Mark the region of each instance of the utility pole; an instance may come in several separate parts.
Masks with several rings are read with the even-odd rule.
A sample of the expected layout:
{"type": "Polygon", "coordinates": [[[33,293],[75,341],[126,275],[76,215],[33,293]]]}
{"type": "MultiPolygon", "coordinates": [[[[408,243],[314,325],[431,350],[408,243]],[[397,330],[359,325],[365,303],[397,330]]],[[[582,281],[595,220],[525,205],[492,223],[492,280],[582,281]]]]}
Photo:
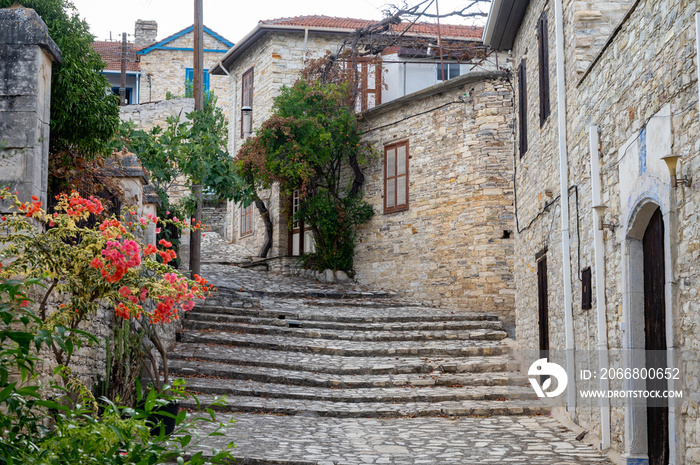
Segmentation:
{"type": "Polygon", "coordinates": [[[122,37],[121,64],[120,88],[119,92],[120,98],[120,106],[126,105],[126,73],[127,51],[127,34],[123,32],[122,37]]]}
{"type": "MultiPolygon", "coordinates": [[[[194,0],[194,38],[193,91],[195,102],[195,111],[202,110],[204,106],[203,77],[203,0],[194,0]]],[[[200,274],[202,233],[200,228],[192,231],[190,242],[190,270],[192,274],[200,274]]],[[[201,224],[202,216],[202,185],[198,183],[192,186],[193,193],[195,196],[197,203],[195,216],[191,220],[191,225],[201,224]]]]}

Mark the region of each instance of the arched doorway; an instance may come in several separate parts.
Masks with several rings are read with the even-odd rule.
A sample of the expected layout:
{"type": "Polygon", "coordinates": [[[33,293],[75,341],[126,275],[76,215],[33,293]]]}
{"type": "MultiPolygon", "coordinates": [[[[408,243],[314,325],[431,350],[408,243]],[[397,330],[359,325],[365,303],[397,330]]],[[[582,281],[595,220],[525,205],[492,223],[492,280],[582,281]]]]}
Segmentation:
{"type": "MultiPolygon", "coordinates": [[[[631,213],[627,224],[625,238],[622,243],[623,323],[623,367],[631,369],[654,368],[668,368],[672,371],[676,363],[673,358],[673,296],[671,290],[672,282],[670,222],[672,217],[667,208],[658,201],[658,196],[641,195],[631,213]]],[[[626,464],[672,465],[676,463],[676,448],[675,406],[674,399],[651,399],[630,396],[625,399],[625,450],[622,462],[626,464]]],[[[650,380],[640,377],[623,380],[623,389],[627,391],[653,390],[658,391],[675,390],[674,380],[650,380]]]]}
{"type": "MultiPolygon", "coordinates": [[[[655,370],[659,369],[664,370],[667,366],[665,283],[664,227],[663,216],[660,208],[656,208],[650,219],[642,238],[644,291],[644,328],[646,368],[655,370]]],[[[664,399],[649,399],[647,401],[647,437],[649,465],[669,465],[669,429],[668,402],[664,399]]],[[[666,379],[647,378],[645,388],[649,391],[666,391],[668,387],[666,379]]]]}

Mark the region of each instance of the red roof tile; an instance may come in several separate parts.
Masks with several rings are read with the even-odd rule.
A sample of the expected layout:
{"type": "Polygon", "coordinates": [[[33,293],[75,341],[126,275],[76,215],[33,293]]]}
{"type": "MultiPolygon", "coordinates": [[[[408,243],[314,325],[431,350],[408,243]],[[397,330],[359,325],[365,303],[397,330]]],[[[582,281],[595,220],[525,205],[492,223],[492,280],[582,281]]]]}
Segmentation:
{"type": "MultiPolygon", "coordinates": [[[[259,21],[263,25],[276,25],[329,28],[346,29],[350,31],[377,23],[377,21],[369,20],[346,18],[332,17],[320,15],[312,15],[283,18],[259,21]]],[[[441,35],[445,37],[472,39],[481,40],[483,28],[479,26],[468,26],[445,24],[441,24],[441,35]]],[[[428,23],[417,23],[410,27],[409,32],[415,34],[437,36],[437,25],[428,23]]],[[[403,23],[394,27],[401,32],[409,23],[403,23]]]]}
{"type": "MultiPolygon", "coordinates": [[[[121,71],[121,65],[122,43],[117,41],[95,41],[92,45],[93,49],[98,52],[98,53],[106,63],[105,70],[114,71],[121,71]]],[[[137,50],[133,43],[127,43],[127,57],[126,70],[129,72],[140,71],[140,63],[136,52],[137,50]]]]}

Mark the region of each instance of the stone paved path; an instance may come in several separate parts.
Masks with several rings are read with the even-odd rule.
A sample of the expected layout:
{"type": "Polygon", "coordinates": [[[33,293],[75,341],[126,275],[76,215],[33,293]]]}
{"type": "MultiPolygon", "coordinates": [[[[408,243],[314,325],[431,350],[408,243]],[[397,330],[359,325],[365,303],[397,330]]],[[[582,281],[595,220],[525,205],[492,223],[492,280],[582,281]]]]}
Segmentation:
{"type": "Polygon", "coordinates": [[[496,462],[557,465],[611,463],[549,416],[549,410],[534,396],[526,378],[516,371],[510,355],[512,344],[495,316],[471,312],[431,308],[381,290],[370,291],[353,284],[331,285],[231,266],[251,252],[222,242],[210,233],[202,246],[206,259],[201,272],[220,288],[217,297],[188,313],[169,361],[173,374],[187,380],[189,388],[206,404],[225,394],[229,405],[219,408],[218,420],[236,419],[236,424],[227,437],[210,440],[205,450],[235,441],[238,463],[261,465],[404,464],[475,464],[496,462]]]}

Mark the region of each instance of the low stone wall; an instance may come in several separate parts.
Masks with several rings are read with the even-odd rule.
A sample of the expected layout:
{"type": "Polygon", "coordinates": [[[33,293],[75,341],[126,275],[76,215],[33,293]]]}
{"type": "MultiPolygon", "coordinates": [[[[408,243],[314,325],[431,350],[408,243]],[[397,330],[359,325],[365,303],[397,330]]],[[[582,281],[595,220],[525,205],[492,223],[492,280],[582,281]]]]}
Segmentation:
{"type": "Polygon", "coordinates": [[[120,108],[120,117],[122,121],[127,121],[132,120],[140,129],[149,130],[156,126],[167,127],[167,118],[171,116],[177,116],[183,121],[187,120],[186,115],[194,110],[194,98],[179,98],[177,99],[166,100],[136,105],[128,105],[120,108]]]}

